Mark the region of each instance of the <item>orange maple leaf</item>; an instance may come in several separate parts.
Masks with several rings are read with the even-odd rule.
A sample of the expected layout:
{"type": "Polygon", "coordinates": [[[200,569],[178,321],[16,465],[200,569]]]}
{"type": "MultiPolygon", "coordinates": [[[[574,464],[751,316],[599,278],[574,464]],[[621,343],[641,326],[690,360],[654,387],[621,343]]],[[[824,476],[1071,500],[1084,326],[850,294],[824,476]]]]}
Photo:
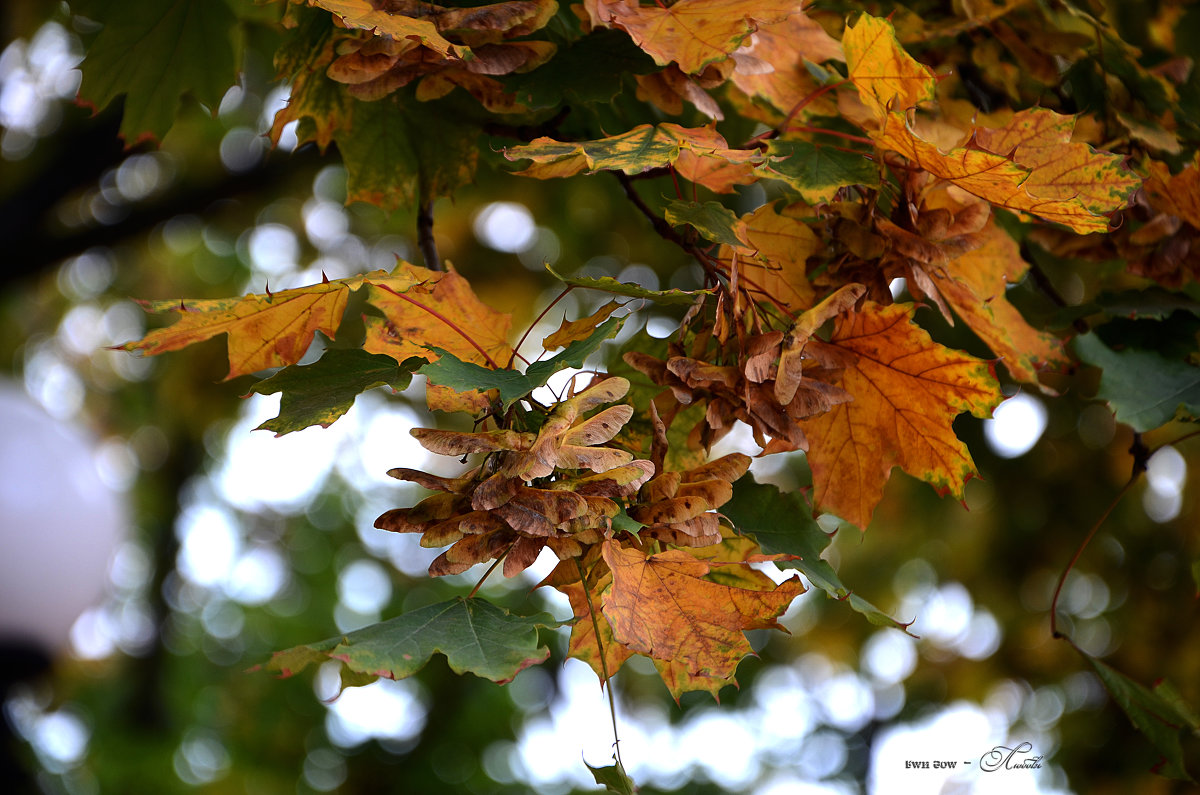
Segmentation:
{"type": "MultiPolygon", "coordinates": [[[[393,274],[411,279],[407,287],[399,288],[391,284],[369,284],[368,301],[384,312],[384,317],[365,317],[366,339],[362,348],[371,353],[383,353],[401,362],[412,356],[432,361],[438,357],[429,347],[438,347],[465,361],[494,368],[507,366],[513,351],[507,340],[512,315],[496,311],[479,300],[465,279],[452,270],[437,272],[402,262],[393,274]]],[[[481,392],[457,393],[447,388],[430,384],[427,388],[427,401],[431,409],[476,411],[489,405],[481,392]]]]}
{"type": "Polygon", "coordinates": [[[861,99],[877,118],[883,118],[890,111],[906,111],[924,101],[933,100],[937,81],[929,70],[910,56],[901,46],[891,23],[864,13],[853,27],[847,28],[842,41],[850,80],[858,90],[861,99]]]}
{"type": "Polygon", "coordinates": [[[623,548],[613,540],[606,540],[601,551],[612,573],[613,582],[603,595],[603,612],[611,625],[614,638],[629,648],[658,660],[674,661],[685,666],[689,676],[730,678],[740,660],[752,651],[743,630],[781,628],[776,619],[804,588],[797,577],[776,585],[765,575],[743,566],[750,578],[756,576],[757,589],[731,586],[706,579],[714,565],[678,549],[647,556],[639,550],[623,548]]]}
{"type": "Polygon", "coordinates": [[[614,312],[623,307],[625,303],[612,299],[589,316],[573,321],[569,321],[564,317],[558,330],[544,338],[543,343],[544,350],[549,351],[565,347],[573,342],[585,339],[593,333],[597,327],[611,316],[614,312]]]}
{"type": "Polygon", "coordinates": [[[1108,230],[1108,218],[1092,209],[1088,203],[1077,196],[1039,195],[1030,191],[1039,187],[1037,179],[1028,185],[1032,172],[1009,157],[978,149],[959,147],[944,152],[935,145],[916,134],[902,113],[892,112],[886,115],[883,129],[871,134],[879,147],[900,153],[915,165],[926,171],[1000,207],[1018,212],[1029,213],[1064,225],[1079,233],[1104,232],[1108,230]]]}
{"type": "Polygon", "coordinates": [[[661,66],[674,62],[685,72],[696,75],[709,64],[727,59],[760,24],[778,22],[799,11],[800,5],[792,0],[681,0],[668,7],[638,5],[637,0],[585,0],[584,4],[593,25],[618,28],[626,31],[634,41],[661,66]]]}
{"type": "Polygon", "coordinates": [[[599,612],[602,592],[611,586],[612,578],[607,566],[601,561],[594,565],[587,586],[577,577],[572,582],[566,579],[577,569],[573,560],[560,562],[559,568],[567,573],[552,585],[568,597],[576,620],[572,627],[568,648],[568,655],[587,663],[602,680],[606,670],[609,676],[614,675],[634,652],[613,639],[611,626],[599,612]],[[604,650],[604,664],[600,659],[600,648],[604,650]],[[596,632],[598,626],[600,633],[598,644],[596,632]],[[593,609],[597,613],[593,622],[593,609]]]}
{"type": "Polygon", "coordinates": [[[913,305],[882,306],[868,302],[861,311],[838,316],[829,345],[848,357],[840,386],[855,397],[852,401],[834,406],[830,411],[800,423],[811,444],[807,454],[813,474],[816,504],[863,529],[867,526],[894,466],[932,484],[941,493],[962,497],[964,484],[976,471],[967,447],[956,437],[951,423],[964,410],[985,418],[1003,398],[988,362],[941,346],[911,320],[913,305]]]}
{"type": "MultiPolygon", "coordinates": [[[[782,22],[761,27],[754,35],[749,45],[739,52],[771,66],[769,71],[758,69],[749,72],[739,67],[731,75],[735,86],[749,96],[763,99],[782,114],[786,114],[819,89],[819,85],[805,66],[804,60],[819,63],[829,60],[845,61],[842,46],[815,21],[800,10],[782,22]]],[[[818,99],[809,103],[803,110],[804,115],[815,113],[834,116],[837,111],[829,99],[818,99]]]]}
{"type": "Polygon", "coordinates": [[[1166,164],[1152,160],[1147,160],[1146,167],[1149,174],[1145,184],[1146,197],[1153,208],[1181,219],[1193,227],[1200,229],[1200,153],[1178,174],[1172,175],[1166,164]]]}
{"type": "MultiPolygon", "coordinates": [[[[798,218],[807,208],[802,205],[784,209],[783,213],[777,212],[772,205],[768,204],[740,218],[733,231],[745,246],[738,248],[737,270],[739,286],[755,301],[772,301],[793,313],[811,307],[815,292],[806,275],[806,260],[823,245],[811,228],[798,218]]],[[[720,260],[732,277],[733,270],[732,246],[722,246],[720,260]]]]}
{"type": "Polygon", "coordinates": [[[1051,334],[1034,329],[1006,298],[1006,288],[1021,281],[1028,269],[1028,264],[1022,259],[1017,242],[990,219],[978,234],[979,246],[948,262],[932,274],[938,291],[960,317],[982,340],[1001,361],[1015,380],[1038,384],[1038,372],[1048,367],[1065,365],[1068,360],[1061,340],[1051,334]]]}

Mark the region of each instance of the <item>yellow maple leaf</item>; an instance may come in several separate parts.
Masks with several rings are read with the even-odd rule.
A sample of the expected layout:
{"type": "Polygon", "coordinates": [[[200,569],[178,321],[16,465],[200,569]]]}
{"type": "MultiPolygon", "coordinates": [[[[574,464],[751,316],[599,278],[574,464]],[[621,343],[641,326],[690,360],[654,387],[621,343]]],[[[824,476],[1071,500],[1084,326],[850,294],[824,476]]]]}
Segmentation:
{"type": "Polygon", "coordinates": [[[799,11],[801,5],[793,0],[681,0],[669,6],[641,5],[635,0],[585,0],[584,5],[594,26],[619,28],[626,31],[636,44],[663,66],[675,61],[684,72],[698,75],[707,65],[727,59],[760,24],[778,22],[799,11]]]}
{"type": "Polygon", "coordinates": [[[1009,157],[974,148],[960,147],[944,151],[918,136],[908,124],[904,114],[892,112],[885,115],[883,130],[871,133],[878,146],[899,153],[920,168],[1002,208],[1035,215],[1064,225],[1079,233],[1103,232],[1108,230],[1108,218],[1092,210],[1086,202],[1077,197],[1036,196],[1026,185],[1031,176],[1031,171],[1015,162],[1009,157]]]}
{"type": "Polygon", "coordinates": [[[974,136],[975,144],[990,152],[1008,157],[1031,172],[1022,186],[1030,193],[1041,198],[1078,201],[1091,212],[1103,215],[1124,207],[1142,181],[1137,175],[1123,166],[1124,156],[1094,150],[1089,144],[1071,141],[1076,117],[1063,115],[1044,108],[1031,108],[1015,114],[1008,124],[996,129],[976,129],[974,136]]]}
{"type": "Polygon", "coordinates": [[[307,350],[318,330],[332,339],[340,323],[350,292],[368,280],[389,284],[395,289],[403,289],[410,284],[407,273],[394,277],[380,271],[374,273],[305,287],[227,299],[140,302],[150,313],[173,312],[181,316],[173,325],[149,332],[144,338],[121,345],[120,349],[152,355],[177,350],[226,333],[230,368],[226,380],[242,375],[297,362],[307,350]]]}
{"type": "Polygon", "coordinates": [[[714,565],[678,549],[647,556],[639,550],[623,548],[611,540],[606,540],[601,551],[612,573],[613,582],[603,595],[603,610],[617,642],[657,660],[674,661],[684,666],[689,676],[729,678],[742,658],[751,652],[744,630],[781,628],[776,619],[804,588],[797,578],[776,585],[758,571],[758,589],[731,586],[705,579],[714,565]]]}
{"type": "Polygon", "coordinates": [[[910,319],[915,308],[910,305],[883,306],[867,302],[861,311],[838,316],[830,343],[847,360],[840,385],[854,398],[800,424],[811,443],[807,455],[813,474],[817,506],[865,529],[894,466],[933,485],[940,493],[962,497],[964,484],[974,473],[974,465],[966,446],[956,437],[951,423],[963,411],[986,418],[1003,397],[987,362],[940,345],[910,319]]]}
{"type": "Polygon", "coordinates": [[[572,342],[586,339],[594,332],[596,328],[617,310],[624,306],[624,303],[613,299],[587,317],[572,321],[568,321],[565,316],[558,330],[543,339],[543,348],[548,351],[565,347],[572,342]]]}
{"type": "Polygon", "coordinates": [[[399,40],[409,39],[417,41],[445,58],[461,59],[470,57],[470,50],[460,45],[455,45],[442,36],[434,22],[429,20],[391,13],[366,0],[309,0],[309,4],[332,12],[348,27],[357,28],[392,37],[399,40]]]}
{"type": "Polygon", "coordinates": [[[890,111],[905,111],[935,98],[936,80],[929,70],[910,56],[901,46],[891,22],[863,13],[855,25],[846,29],[842,43],[848,68],[849,79],[857,89],[861,100],[880,120],[890,111]]]}

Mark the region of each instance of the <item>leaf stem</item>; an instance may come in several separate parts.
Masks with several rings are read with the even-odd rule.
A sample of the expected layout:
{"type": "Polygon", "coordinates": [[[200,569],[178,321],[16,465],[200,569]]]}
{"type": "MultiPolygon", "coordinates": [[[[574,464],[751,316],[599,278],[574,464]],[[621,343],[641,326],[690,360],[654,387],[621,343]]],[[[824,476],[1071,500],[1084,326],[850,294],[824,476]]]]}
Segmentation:
{"type": "Polygon", "coordinates": [[[563,291],[551,302],[547,305],[537,317],[530,323],[521,337],[513,348],[513,352],[505,368],[511,368],[514,360],[518,353],[519,349],[523,344],[536,325],[542,320],[555,305],[574,289],[575,285],[567,285],[563,291]]]}
{"type": "Polygon", "coordinates": [[[580,576],[580,581],[591,619],[596,642],[599,661],[608,698],[614,737],[614,749],[616,761],[622,772],[626,771],[620,754],[619,737],[615,705],[615,698],[609,673],[603,644],[601,638],[599,624],[595,609],[588,588],[587,578],[578,557],[574,558],[576,566],[580,576]]]}
{"type": "Polygon", "coordinates": [[[801,110],[809,104],[829,91],[839,87],[849,82],[848,78],[834,83],[828,84],[807,95],[796,104],[789,112],[783,123],[775,131],[776,135],[780,134],[790,129],[791,122],[801,110]]]}
{"type": "MultiPolygon", "coordinates": [[[[877,143],[872,139],[864,136],[860,136],[829,129],[810,126],[809,124],[787,127],[787,132],[802,132],[812,134],[826,135],[841,138],[845,140],[860,143],[874,147],[877,143]]],[[[862,153],[855,152],[857,155],[862,153]]]]}

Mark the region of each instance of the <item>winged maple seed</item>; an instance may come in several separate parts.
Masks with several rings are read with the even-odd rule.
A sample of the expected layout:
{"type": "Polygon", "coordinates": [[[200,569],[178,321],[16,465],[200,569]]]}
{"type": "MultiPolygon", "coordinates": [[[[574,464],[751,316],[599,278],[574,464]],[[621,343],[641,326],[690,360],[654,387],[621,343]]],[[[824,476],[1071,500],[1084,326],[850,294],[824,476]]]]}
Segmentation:
{"type": "Polygon", "coordinates": [[[504,558],[503,573],[511,578],[528,567],[547,546],[562,559],[581,556],[585,546],[598,543],[622,507],[615,500],[632,497],[655,470],[651,461],[635,460],[630,452],[604,446],[632,416],[633,406],[616,405],[585,418],[587,412],[624,397],[630,387],[627,379],[607,377],[557,405],[537,433],[504,429],[471,433],[418,428],[411,433],[430,452],[455,456],[484,454],[484,462],[460,478],[445,478],[406,468],[393,469],[388,474],[440,492],[410,508],[393,509],[378,517],[374,526],[388,531],[422,533],[422,547],[451,546],[430,565],[431,576],[459,573],[485,560],[504,558]]]}
{"type": "Polygon", "coordinates": [[[714,511],[733,497],[732,484],[746,473],[751,462],[750,456],[739,453],[732,453],[701,466],[683,472],[666,471],[649,480],[641,487],[636,504],[627,510],[630,517],[646,526],[638,535],[683,547],[703,547],[718,543],[722,540],[720,516],[714,511]]]}

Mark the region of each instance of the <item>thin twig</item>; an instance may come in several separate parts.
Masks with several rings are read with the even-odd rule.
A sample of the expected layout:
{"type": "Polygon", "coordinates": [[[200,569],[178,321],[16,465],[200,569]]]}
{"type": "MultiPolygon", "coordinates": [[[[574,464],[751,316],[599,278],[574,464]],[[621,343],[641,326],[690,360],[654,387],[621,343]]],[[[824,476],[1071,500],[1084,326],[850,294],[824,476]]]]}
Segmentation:
{"type": "Polygon", "coordinates": [[[580,581],[591,619],[598,652],[598,656],[605,687],[607,691],[614,737],[614,747],[616,760],[623,773],[625,769],[620,754],[619,738],[615,705],[615,699],[605,656],[604,647],[601,639],[598,619],[588,589],[587,579],[579,559],[574,558],[580,577],[580,581]]]}
{"type": "Polygon", "coordinates": [[[575,285],[567,285],[563,291],[551,302],[542,311],[535,320],[530,323],[522,336],[513,348],[513,353],[505,367],[510,368],[520,348],[534,328],[558,302],[574,289],[575,285]]]}
{"type": "Polygon", "coordinates": [[[1100,527],[1107,519],[1111,513],[1133,486],[1137,479],[1137,475],[1133,475],[1126,483],[1121,490],[1090,529],[1060,576],[1055,588],[1050,609],[1051,613],[1051,636],[1057,639],[1067,638],[1058,629],[1058,622],[1057,605],[1065,580],[1100,527]]]}
{"type": "Polygon", "coordinates": [[[1057,604],[1067,577],[1092,539],[1115,508],[1132,488],[1146,469],[1146,464],[1153,451],[1146,447],[1142,441],[1140,434],[1135,434],[1130,450],[1133,457],[1132,470],[1129,478],[1120,491],[1092,526],[1058,579],[1053,595],[1051,606],[1051,636],[1057,639],[1068,638],[1058,630],[1058,621],[1057,604]]]}
{"type": "Polygon", "coordinates": [[[619,171],[612,172],[620,182],[627,197],[634,205],[651,223],[655,231],[662,237],[692,254],[695,247],[678,234],[670,224],[651,209],[636,191],[629,176],[619,171]]]}

